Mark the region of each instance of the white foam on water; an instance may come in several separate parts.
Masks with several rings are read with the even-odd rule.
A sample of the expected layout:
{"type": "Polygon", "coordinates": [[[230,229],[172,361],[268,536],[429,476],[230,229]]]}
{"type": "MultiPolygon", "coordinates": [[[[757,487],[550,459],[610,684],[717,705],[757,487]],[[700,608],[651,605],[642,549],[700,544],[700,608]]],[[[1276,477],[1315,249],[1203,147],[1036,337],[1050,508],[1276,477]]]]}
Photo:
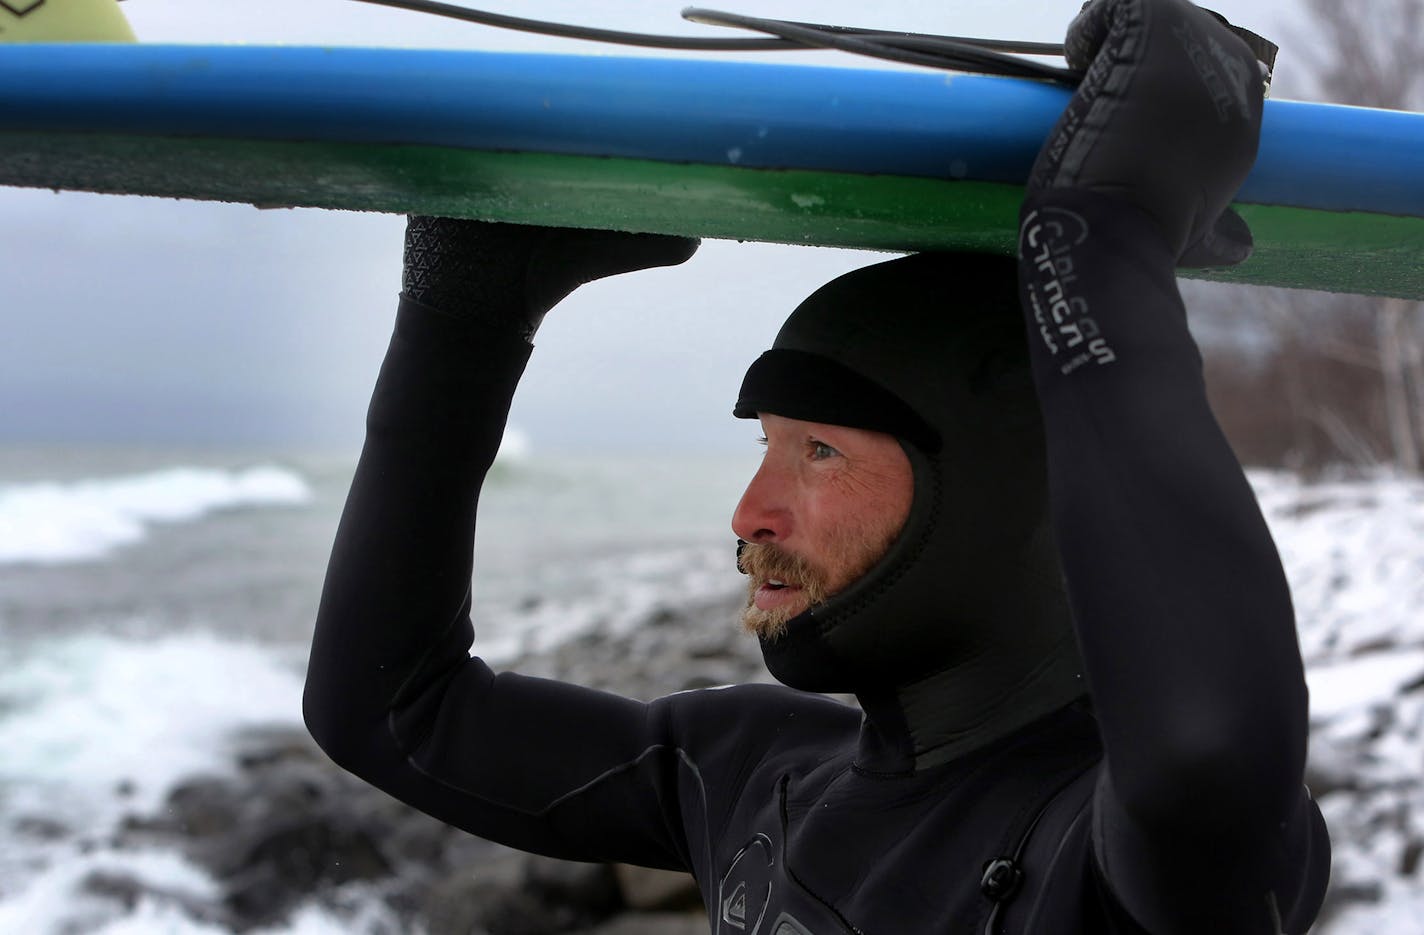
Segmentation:
{"type": "Polygon", "coordinates": [[[64,859],[51,862],[29,880],[23,889],[0,902],[0,933],[36,933],[58,931],[111,932],[215,932],[220,930],[198,925],[175,908],[140,904],[124,924],[140,918],[155,924],[147,928],[112,928],[110,923],[119,907],[105,899],[84,892],[83,882],[95,874],[134,880],[175,896],[210,902],[221,896],[216,885],[203,873],[174,852],[132,851],[120,855],[113,853],[68,854],[64,859]]]}
{"type": "Polygon", "coordinates": [[[152,811],[173,782],[191,773],[226,768],[226,739],[233,730],[258,724],[299,724],[302,681],[298,660],[282,660],[275,650],[198,633],[172,635],[141,643],[93,633],[57,642],[35,642],[0,662],[0,750],[0,786],[5,792],[4,808],[11,816],[30,808],[40,815],[69,815],[92,828],[112,821],[120,810],[152,811]],[[121,801],[114,792],[121,784],[130,791],[121,801]]]}
{"type": "Polygon", "coordinates": [[[142,541],[154,524],[192,521],[217,510],[248,506],[281,506],[307,503],[311,495],[307,482],[292,470],[266,464],[238,471],[180,466],[147,473],[63,483],[46,482],[0,485],[0,563],[64,563],[102,558],[115,549],[142,541]]]}
{"type": "MultiPolygon", "coordinates": [[[[95,935],[229,935],[231,928],[203,920],[183,908],[183,904],[211,905],[221,898],[220,888],[205,873],[174,852],[128,851],[121,853],[76,854],[49,864],[19,893],[0,902],[0,933],[86,932],[95,935]],[[94,876],[133,881],[144,889],[131,907],[86,889],[85,882],[94,876]]],[[[254,935],[348,935],[352,932],[396,931],[399,923],[378,899],[372,897],[342,916],[316,905],[301,906],[282,924],[248,930],[254,935]]]]}
{"type": "MultiPolygon", "coordinates": [[[[245,726],[300,724],[301,663],[270,648],[191,632],[140,643],[98,633],[57,641],[37,641],[0,657],[0,799],[0,829],[15,845],[0,855],[0,932],[92,931],[114,933],[204,933],[215,930],[181,912],[177,901],[146,897],[130,911],[116,902],[82,894],[81,882],[95,871],[141,880],[146,888],[210,904],[217,889],[203,873],[174,852],[118,849],[109,841],[125,815],[155,815],[171,786],[194,774],[227,772],[232,762],[226,739],[245,726]],[[35,839],[19,830],[25,821],[58,822],[61,834],[35,839]]],[[[291,931],[341,931],[335,920],[323,928],[315,920],[291,931]]]]}

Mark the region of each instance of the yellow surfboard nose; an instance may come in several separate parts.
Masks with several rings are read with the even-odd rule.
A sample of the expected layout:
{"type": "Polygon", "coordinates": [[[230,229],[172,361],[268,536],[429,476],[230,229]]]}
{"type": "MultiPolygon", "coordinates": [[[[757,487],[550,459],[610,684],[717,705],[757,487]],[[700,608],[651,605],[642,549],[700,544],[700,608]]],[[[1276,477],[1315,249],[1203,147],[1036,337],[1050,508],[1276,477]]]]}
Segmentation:
{"type": "Polygon", "coordinates": [[[13,42],[135,42],[135,36],[116,0],[0,0],[0,43],[13,42]]]}

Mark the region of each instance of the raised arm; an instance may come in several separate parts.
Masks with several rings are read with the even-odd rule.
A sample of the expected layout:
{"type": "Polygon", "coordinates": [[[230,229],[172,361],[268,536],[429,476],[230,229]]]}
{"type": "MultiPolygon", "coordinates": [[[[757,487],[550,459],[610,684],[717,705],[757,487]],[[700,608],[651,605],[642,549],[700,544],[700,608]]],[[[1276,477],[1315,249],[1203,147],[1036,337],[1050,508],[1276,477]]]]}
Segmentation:
{"type": "Polygon", "coordinates": [[[1308,702],[1287,583],[1252,490],[1207,405],[1198,352],[1189,332],[1173,269],[1182,263],[1234,263],[1250,253],[1249,231],[1226,207],[1254,161],[1262,111],[1262,77],[1253,54],[1215,18],[1182,0],[1096,0],[1075,22],[1068,37],[1070,63],[1090,71],[1038,160],[1022,212],[1020,242],[1023,297],[1049,448],[1052,506],[1080,642],[1106,749],[1106,766],[1095,802],[1095,856],[1112,897],[1150,933],[1272,933],[1304,931],[1319,908],[1329,848],[1318,813],[1303,789],[1308,702]]]}
{"type": "Polygon", "coordinates": [[[528,341],[544,312],[577,285],[603,275],[684,261],[696,246],[685,240],[413,218],[408,227],[403,295],[395,329],[371,402],[365,444],[335,541],[317,621],[304,700],[305,719],[315,738],[336,762],[401,799],[468,831],[517,847],[570,858],[623,860],[678,867],[687,862],[678,822],[657,810],[676,808],[676,770],[667,770],[659,746],[666,737],[665,708],[571,686],[495,672],[469,655],[471,558],[479,490],[501,440],[510,403],[531,349],[528,341]]]}

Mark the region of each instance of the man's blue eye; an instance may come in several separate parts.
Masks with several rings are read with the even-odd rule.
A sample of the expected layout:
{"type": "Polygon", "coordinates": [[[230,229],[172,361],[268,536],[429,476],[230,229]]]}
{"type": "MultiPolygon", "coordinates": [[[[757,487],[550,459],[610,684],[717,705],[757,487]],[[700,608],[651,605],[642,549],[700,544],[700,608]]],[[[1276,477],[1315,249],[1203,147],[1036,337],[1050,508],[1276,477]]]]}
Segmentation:
{"type": "Polygon", "coordinates": [[[818,460],[837,456],[840,454],[838,450],[827,444],[814,440],[810,442],[811,454],[813,458],[818,460]]]}

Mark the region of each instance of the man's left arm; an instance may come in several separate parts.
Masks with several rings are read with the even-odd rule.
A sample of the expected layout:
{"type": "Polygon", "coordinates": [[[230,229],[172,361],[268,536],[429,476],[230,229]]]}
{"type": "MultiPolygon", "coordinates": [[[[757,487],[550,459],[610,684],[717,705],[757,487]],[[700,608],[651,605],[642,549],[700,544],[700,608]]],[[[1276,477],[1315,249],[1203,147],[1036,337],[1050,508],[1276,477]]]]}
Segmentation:
{"type": "Polygon", "coordinates": [[[1328,866],[1328,844],[1318,812],[1303,788],[1308,702],[1288,586],[1253,492],[1207,405],[1199,355],[1189,332],[1173,269],[1188,255],[1233,263],[1249,252],[1249,232],[1226,208],[1254,158],[1262,107],[1261,77],[1249,50],[1213,18],[1182,0],[1097,0],[1069,31],[1069,50],[1090,72],[1039,159],[1024,206],[1020,239],[1022,296],[1048,441],[1052,505],[1081,647],[1103,735],[1106,763],[1095,802],[1095,856],[1111,897],[1153,934],[1303,932],[1316,914],[1328,866]]]}

